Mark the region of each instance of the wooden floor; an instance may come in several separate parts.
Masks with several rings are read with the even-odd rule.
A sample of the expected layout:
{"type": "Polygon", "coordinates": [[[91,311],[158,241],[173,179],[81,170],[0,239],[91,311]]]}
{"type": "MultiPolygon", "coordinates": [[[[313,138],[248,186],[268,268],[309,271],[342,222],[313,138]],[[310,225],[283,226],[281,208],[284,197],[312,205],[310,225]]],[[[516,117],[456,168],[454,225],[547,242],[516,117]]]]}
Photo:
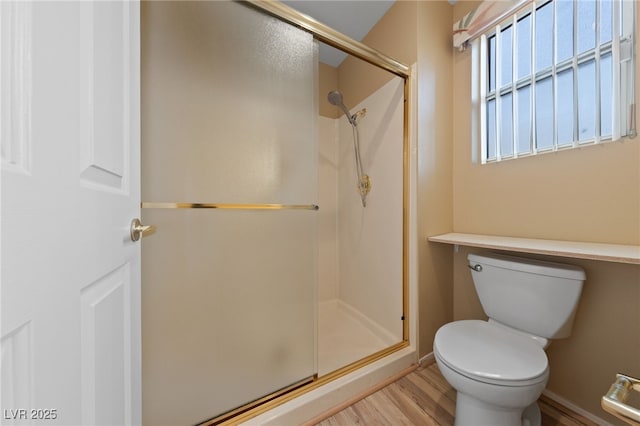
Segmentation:
{"type": "MultiPolygon", "coordinates": [[[[436,425],[451,426],[454,422],[456,393],[442,376],[436,364],[432,363],[416,370],[343,410],[317,424],[319,426],[384,425],[392,426],[407,425],[436,425]]],[[[538,402],[542,412],[542,426],[552,426],[560,425],[567,426],[598,426],[592,421],[581,416],[543,396],[538,402]]]]}

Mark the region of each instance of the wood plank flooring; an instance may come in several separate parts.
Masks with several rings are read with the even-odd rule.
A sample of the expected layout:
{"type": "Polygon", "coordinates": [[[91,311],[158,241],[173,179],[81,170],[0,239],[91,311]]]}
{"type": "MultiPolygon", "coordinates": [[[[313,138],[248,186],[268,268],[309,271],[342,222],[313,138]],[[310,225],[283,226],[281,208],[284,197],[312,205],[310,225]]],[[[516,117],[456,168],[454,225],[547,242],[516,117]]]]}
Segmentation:
{"type": "MultiPolygon", "coordinates": [[[[317,426],[327,426],[376,425],[385,426],[418,425],[430,426],[434,425],[449,426],[454,425],[456,393],[441,375],[436,362],[419,368],[378,391],[317,424],[317,426]]],[[[542,412],[542,426],[597,426],[595,423],[543,396],[538,402],[542,412]]]]}

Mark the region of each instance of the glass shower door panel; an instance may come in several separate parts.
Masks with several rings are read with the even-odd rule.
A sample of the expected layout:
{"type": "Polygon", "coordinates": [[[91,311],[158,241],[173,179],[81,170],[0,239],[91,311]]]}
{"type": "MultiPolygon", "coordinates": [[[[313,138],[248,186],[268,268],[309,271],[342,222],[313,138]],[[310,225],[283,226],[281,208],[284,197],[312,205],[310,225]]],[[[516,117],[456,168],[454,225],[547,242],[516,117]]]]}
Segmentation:
{"type": "Polygon", "coordinates": [[[314,303],[315,291],[310,278],[315,276],[316,213],[312,211],[279,211],[177,210],[145,210],[145,220],[158,226],[158,232],[144,240],[143,263],[154,266],[145,269],[144,281],[150,285],[143,297],[144,325],[144,348],[149,351],[142,366],[145,388],[152,389],[152,394],[143,395],[146,424],[195,424],[312,376],[315,372],[315,336],[314,303]]]}
{"type": "MultiPolygon", "coordinates": [[[[143,208],[143,222],[155,225],[158,231],[143,240],[143,422],[150,425],[199,423],[315,375],[316,210],[159,209],[143,208]]],[[[275,204],[311,205],[317,203],[317,150],[314,107],[315,49],[312,36],[239,2],[142,2],[142,199],[148,203],[275,204]]]]}
{"type": "Polygon", "coordinates": [[[307,204],[316,201],[317,175],[314,171],[317,160],[314,83],[316,62],[314,41],[311,35],[239,2],[149,2],[143,10],[156,27],[143,40],[143,61],[143,86],[148,89],[143,95],[143,116],[155,124],[146,128],[150,144],[143,154],[144,196],[147,201],[214,201],[220,203],[262,203],[307,204]]]}

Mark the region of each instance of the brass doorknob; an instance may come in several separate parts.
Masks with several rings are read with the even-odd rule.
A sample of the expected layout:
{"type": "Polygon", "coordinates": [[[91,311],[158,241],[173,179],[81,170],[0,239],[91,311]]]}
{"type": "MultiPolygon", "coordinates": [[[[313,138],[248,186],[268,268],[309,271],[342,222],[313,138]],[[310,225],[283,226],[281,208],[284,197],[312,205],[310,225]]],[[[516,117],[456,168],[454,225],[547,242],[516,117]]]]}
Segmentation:
{"type": "Polygon", "coordinates": [[[130,234],[131,240],[135,242],[139,240],[145,233],[149,233],[155,231],[155,226],[151,225],[143,225],[137,217],[131,221],[130,234]]]}

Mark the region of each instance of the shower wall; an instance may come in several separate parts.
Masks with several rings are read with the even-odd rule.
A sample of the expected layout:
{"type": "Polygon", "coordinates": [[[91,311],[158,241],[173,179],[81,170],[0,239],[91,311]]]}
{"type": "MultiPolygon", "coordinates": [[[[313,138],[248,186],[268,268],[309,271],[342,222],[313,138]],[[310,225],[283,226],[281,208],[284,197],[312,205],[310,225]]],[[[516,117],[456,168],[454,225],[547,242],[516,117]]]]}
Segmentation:
{"type": "Polygon", "coordinates": [[[402,340],[402,264],[403,242],[402,214],[403,198],[403,105],[404,87],[402,79],[396,77],[355,106],[348,105],[353,113],[365,107],[368,114],[359,120],[360,144],[363,166],[372,181],[372,189],[367,198],[367,207],[363,208],[357,191],[352,130],[344,116],[337,119],[323,117],[319,119],[320,172],[319,185],[320,214],[319,281],[319,301],[339,300],[389,333],[384,337],[392,343],[402,340]]]}

